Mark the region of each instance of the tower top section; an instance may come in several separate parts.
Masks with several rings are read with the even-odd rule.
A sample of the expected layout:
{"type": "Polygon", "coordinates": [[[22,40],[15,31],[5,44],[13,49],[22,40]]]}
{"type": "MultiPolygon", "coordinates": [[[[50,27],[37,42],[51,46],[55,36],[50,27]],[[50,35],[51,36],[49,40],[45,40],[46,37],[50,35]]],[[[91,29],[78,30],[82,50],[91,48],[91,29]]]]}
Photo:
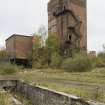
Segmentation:
{"type": "Polygon", "coordinates": [[[50,4],[51,3],[52,5],[52,3],[56,5],[57,4],[62,1],[63,2],[70,2],[83,7],[86,8],[87,0],[57,0],[53,1],[55,0],[50,0],[49,3],[50,4]]]}
{"type": "Polygon", "coordinates": [[[81,6],[86,7],[87,1],[88,0],[68,0],[71,1],[73,3],[74,3],[81,6]]]}

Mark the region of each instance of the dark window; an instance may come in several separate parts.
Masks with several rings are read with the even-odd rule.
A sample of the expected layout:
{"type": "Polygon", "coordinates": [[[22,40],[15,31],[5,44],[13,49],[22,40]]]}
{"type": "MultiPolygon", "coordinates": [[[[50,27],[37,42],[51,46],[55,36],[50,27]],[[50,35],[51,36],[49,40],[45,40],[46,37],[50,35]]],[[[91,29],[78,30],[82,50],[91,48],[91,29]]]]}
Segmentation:
{"type": "Polygon", "coordinates": [[[71,42],[71,35],[69,35],[69,39],[71,42]]]}

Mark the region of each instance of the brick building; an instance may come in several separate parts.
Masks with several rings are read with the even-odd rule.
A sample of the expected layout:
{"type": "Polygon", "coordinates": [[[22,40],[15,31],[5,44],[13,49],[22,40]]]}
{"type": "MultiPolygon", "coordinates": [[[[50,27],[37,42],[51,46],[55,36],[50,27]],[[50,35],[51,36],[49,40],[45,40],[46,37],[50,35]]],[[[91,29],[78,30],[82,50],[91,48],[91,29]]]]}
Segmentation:
{"type": "Polygon", "coordinates": [[[86,52],[87,48],[87,21],[86,8],[87,10],[86,5],[86,0],[50,0],[50,2],[48,4],[48,28],[49,32],[53,33],[57,33],[58,36],[59,34],[60,42],[60,46],[61,50],[65,53],[69,53],[73,51],[74,49],[85,50],[86,52]]]}
{"type": "Polygon", "coordinates": [[[27,59],[29,55],[32,51],[32,45],[33,47],[32,41],[33,37],[32,36],[28,36],[22,35],[13,34],[12,36],[7,39],[6,40],[6,50],[9,54],[9,59],[10,61],[14,61],[18,64],[23,64],[27,63],[27,59]]]}

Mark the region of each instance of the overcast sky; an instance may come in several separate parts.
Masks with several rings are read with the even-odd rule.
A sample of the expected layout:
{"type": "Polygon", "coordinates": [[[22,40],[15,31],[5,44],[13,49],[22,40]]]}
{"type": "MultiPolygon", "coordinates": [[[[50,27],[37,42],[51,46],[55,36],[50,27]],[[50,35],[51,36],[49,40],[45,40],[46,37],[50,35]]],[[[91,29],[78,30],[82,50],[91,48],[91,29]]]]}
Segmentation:
{"type": "MultiPolygon", "coordinates": [[[[50,0],[0,0],[0,47],[5,45],[5,39],[10,36],[14,33],[23,34],[27,34],[25,35],[31,34],[37,31],[40,26],[42,24],[46,26],[46,29],[48,25],[47,20],[47,2],[50,0]]],[[[101,51],[102,49],[102,45],[105,44],[105,0],[87,0],[88,14],[88,18],[87,16],[88,22],[88,50],[92,50],[101,51]]]]}

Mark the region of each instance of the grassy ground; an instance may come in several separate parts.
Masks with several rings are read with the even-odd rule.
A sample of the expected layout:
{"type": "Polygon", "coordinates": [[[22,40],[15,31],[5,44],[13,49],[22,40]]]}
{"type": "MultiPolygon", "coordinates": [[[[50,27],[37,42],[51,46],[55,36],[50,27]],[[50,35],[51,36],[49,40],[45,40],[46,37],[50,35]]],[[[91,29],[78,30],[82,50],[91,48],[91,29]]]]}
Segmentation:
{"type": "Polygon", "coordinates": [[[10,99],[10,96],[6,93],[8,92],[0,91],[0,105],[13,105],[10,99]]]}
{"type": "Polygon", "coordinates": [[[89,100],[94,100],[102,102],[105,102],[105,68],[100,68],[102,69],[96,69],[90,72],[80,73],[81,72],[75,73],[71,73],[59,70],[49,69],[37,70],[35,69],[22,72],[20,72],[16,75],[3,77],[2,75],[0,78],[16,79],[20,79],[28,81],[33,83],[33,85],[38,85],[43,86],[59,91],[71,94],[82,97],[89,100]]]}
{"type": "Polygon", "coordinates": [[[0,92],[0,105],[18,105],[16,104],[23,105],[32,105],[27,99],[18,94],[16,97],[16,94],[14,99],[13,98],[13,94],[11,94],[2,90],[0,92]],[[18,103],[16,103],[13,101],[15,99],[19,101],[18,103]],[[21,103],[20,104],[20,102],[21,102],[21,103]]]}
{"type": "MultiPolygon", "coordinates": [[[[17,99],[20,103],[21,101],[21,105],[32,105],[32,103],[23,96],[22,95],[17,93],[16,95],[15,93],[15,99],[17,99]]],[[[13,93],[12,95],[14,96],[13,93]]]]}

